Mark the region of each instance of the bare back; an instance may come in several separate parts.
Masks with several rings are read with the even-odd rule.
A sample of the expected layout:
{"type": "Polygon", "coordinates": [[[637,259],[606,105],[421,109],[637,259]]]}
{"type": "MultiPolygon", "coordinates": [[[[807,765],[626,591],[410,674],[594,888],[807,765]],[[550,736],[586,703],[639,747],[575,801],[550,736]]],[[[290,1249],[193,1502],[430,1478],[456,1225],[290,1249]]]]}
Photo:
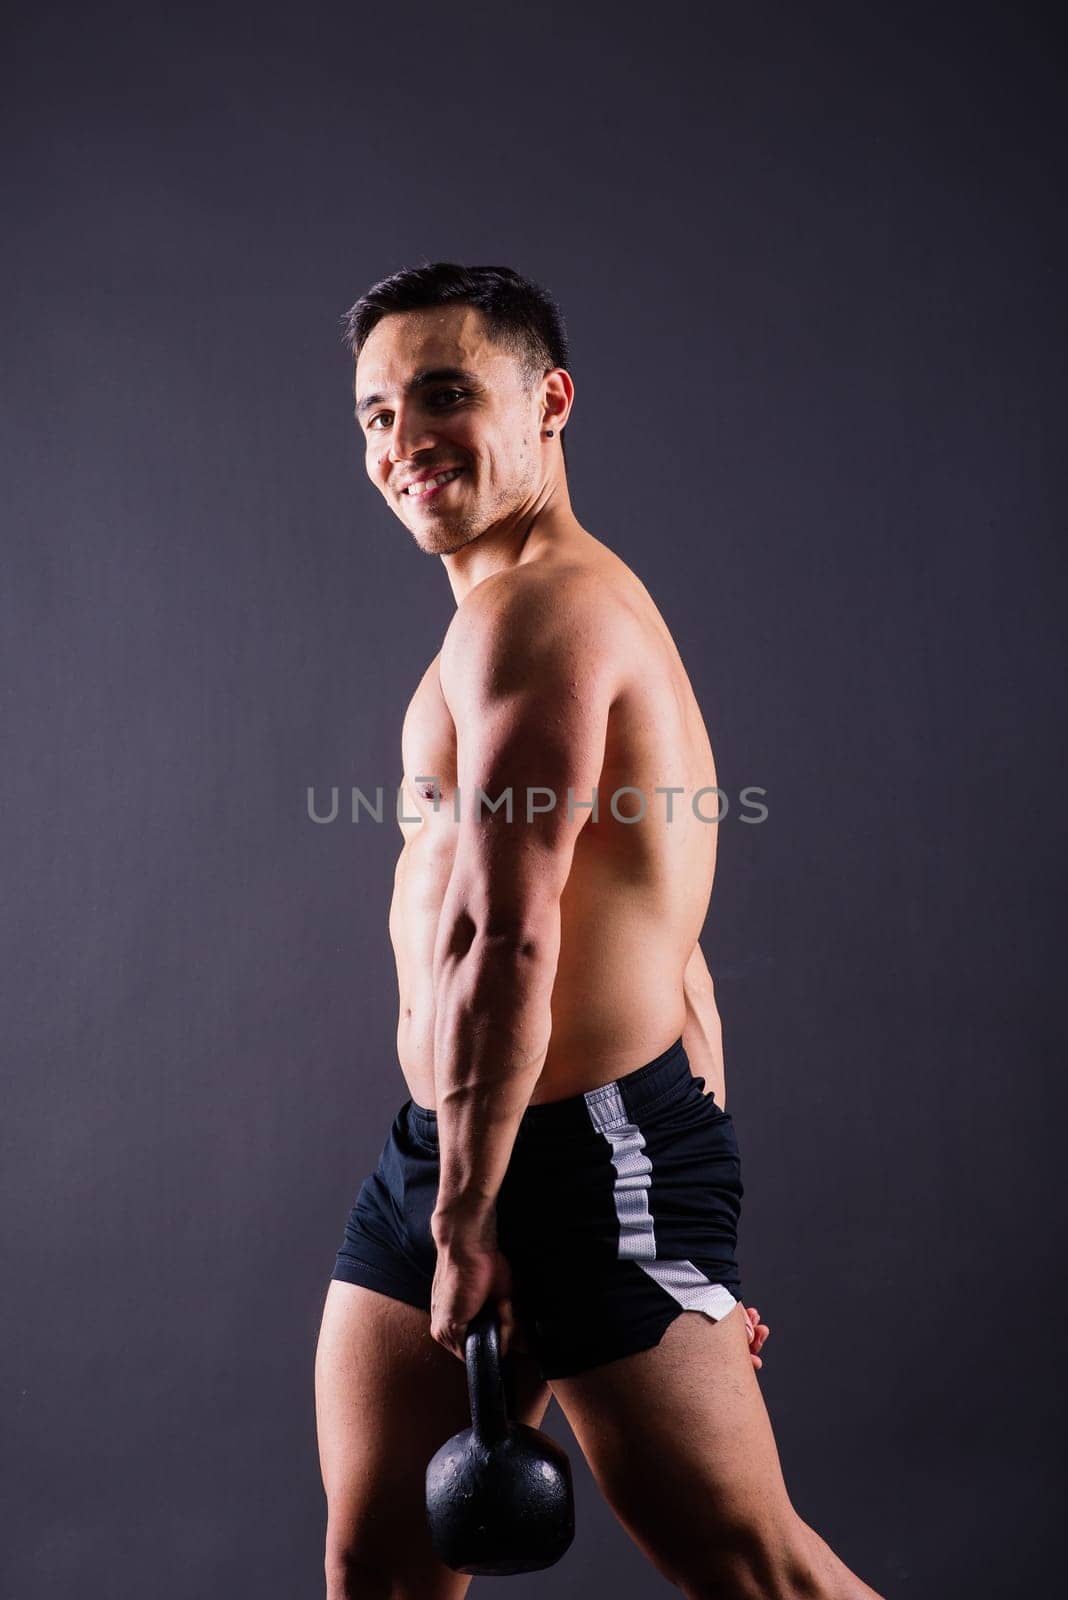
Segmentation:
{"type": "MultiPolygon", "coordinates": [[[[598,784],[598,816],[577,808],[592,795],[574,795],[576,814],[589,816],[579,836],[561,903],[561,950],[552,996],[552,1032],[546,1062],[530,1103],[573,1095],[614,1079],[652,1059],[681,1035],[686,1015],[682,973],[704,922],[715,870],[717,823],[717,795],[706,793],[717,781],[707,730],[673,639],[648,592],[622,560],[596,539],[584,534],[578,558],[596,574],[619,657],[618,690],[609,714],[604,762],[598,784]]],[[[456,726],[442,695],[435,656],[410,702],[402,731],[404,844],[397,864],[389,924],[399,982],[398,1056],[412,1099],[426,1108],[435,1106],[433,951],[456,845],[456,809],[475,798],[456,794],[456,726]]],[[[515,793],[515,827],[524,826],[526,796],[515,793]]],[[[525,781],[534,790],[540,777],[532,767],[525,781]]],[[[551,583],[552,560],[539,563],[551,583]]]]}

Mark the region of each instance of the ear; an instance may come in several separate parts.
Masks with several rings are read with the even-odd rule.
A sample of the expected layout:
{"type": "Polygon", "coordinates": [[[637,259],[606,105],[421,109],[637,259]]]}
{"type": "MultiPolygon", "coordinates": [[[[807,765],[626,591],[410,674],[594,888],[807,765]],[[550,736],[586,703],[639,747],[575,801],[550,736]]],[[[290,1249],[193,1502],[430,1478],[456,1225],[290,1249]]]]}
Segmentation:
{"type": "Polygon", "coordinates": [[[541,405],[541,428],[551,428],[558,434],[567,421],[574,399],[574,384],[570,375],[564,368],[553,368],[542,378],[541,405]]]}

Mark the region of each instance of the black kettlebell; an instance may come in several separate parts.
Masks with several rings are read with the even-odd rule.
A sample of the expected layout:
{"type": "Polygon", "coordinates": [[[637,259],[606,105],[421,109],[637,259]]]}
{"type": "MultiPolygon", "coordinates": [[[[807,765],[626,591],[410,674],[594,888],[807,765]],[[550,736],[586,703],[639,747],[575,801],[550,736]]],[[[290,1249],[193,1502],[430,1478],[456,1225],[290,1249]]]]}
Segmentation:
{"type": "Polygon", "coordinates": [[[573,1489],[568,1457],[556,1442],[540,1430],[508,1420],[503,1393],[498,1321],[489,1303],[468,1326],[465,1348],[472,1426],[451,1437],[432,1457],[426,1470],[426,1506],[433,1547],[444,1564],[460,1574],[499,1576],[542,1570],[557,1562],[571,1545],[575,1532],[573,1489]]]}

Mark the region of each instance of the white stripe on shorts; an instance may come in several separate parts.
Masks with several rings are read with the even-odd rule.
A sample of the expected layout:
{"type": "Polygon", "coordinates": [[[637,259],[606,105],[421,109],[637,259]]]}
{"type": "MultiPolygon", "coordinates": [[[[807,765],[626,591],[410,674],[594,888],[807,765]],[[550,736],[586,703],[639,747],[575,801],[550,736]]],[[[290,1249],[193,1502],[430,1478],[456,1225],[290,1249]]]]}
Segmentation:
{"type": "Polygon", "coordinates": [[[685,1309],[699,1311],[718,1322],[739,1302],[724,1285],[712,1283],[690,1260],[657,1260],[654,1222],[648,1202],[653,1164],[645,1153],[645,1141],[638,1126],[630,1121],[618,1086],[612,1083],[586,1093],[584,1097],[592,1124],[609,1142],[616,1176],[612,1190],[619,1227],[618,1259],[636,1261],[645,1273],[685,1309]]]}

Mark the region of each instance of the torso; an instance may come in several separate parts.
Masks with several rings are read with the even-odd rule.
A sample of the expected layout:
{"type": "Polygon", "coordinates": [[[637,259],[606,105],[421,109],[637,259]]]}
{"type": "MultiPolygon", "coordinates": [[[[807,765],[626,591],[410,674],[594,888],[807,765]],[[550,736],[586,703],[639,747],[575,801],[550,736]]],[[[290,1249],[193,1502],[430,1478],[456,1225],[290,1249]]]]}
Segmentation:
{"type": "MultiPolygon", "coordinates": [[[[668,629],[642,583],[614,553],[591,537],[586,552],[609,605],[618,608],[623,666],[620,691],[610,711],[597,821],[591,815],[579,834],[561,905],[561,947],[551,1002],[552,1032],[544,1068],[531,1097],[531,1104],[585,1092],[649,1062],[680,1037],[686,1016],[682,973],[704,922],[714,874],[718,825],[695,817],[692,796],[717,782],[711,746],[691,685],[668,629]],[[615,819],[608,804],[614,792],[626,785],[639,789],[647,800],[644,820],[628,823],[615,819]],[[657,786],[684,790],[672,797],[673,820],[667,824],[668,796],[656,793],[657,786]]],[[[410,1095],[421,1107],[435,1106],[433,951],[455,847],[456,728],[441,691],[436,656],[413,694],[402,728],[403,805],[399,810],[404,841],[396,869],[389,924],[399,983],[398,1056],[410,1095]],[[432,790],[419,777],[436,778],[440,800],[436,810],[432,790]]],[[[621,793],[616,808],[626,817],[638,812],[638,796],[621,793]]],[[[698,803],[706,818],[716,816],[717,795],[706,795],[698,803]]]]}

